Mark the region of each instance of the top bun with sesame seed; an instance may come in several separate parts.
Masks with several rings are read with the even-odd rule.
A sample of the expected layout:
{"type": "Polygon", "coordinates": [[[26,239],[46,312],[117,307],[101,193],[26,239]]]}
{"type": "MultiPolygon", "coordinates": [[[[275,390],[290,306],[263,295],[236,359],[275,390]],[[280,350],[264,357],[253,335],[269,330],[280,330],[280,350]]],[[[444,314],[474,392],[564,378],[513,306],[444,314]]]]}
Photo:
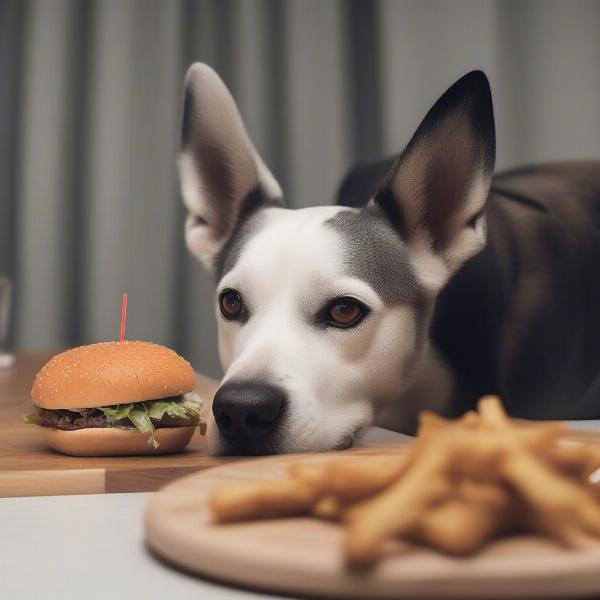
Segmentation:
{"type": "Polygon", "coordinates": [[[53,410],[93,408],[152,400],[177,396],[190,392],[195,386],[195,375],[191,365],[174,351],[163,346],[143,341],[123,341],[98,343],[75,348],[56,355],[40,369],[36,376],[31,393],[32,403],[40,408],[53,410]]]}

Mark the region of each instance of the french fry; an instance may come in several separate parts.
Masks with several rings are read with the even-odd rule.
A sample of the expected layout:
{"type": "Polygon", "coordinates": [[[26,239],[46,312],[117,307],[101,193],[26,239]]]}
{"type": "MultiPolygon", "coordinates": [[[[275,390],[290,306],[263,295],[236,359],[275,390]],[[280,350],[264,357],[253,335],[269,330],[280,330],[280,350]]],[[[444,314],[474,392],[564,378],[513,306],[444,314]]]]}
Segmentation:
{"type": "Polygon", "coordinates": [[[419,420],[418,418],[419,425],[418,432],[419,438],[430,432],[438,432],[447,429],[450,425],[451,421],[430,411],[422,411],[419,415],[419,420]]]}
{"type": "MultiPolygon", "coordinates": [[[[572,443],[568,444],[557,444],[548,448],[545,455],[550,464],[564,473],[576,477],[585,477],[586,471],[592,469],[592,463],[595,462],[593,455],[590,454],[588,446],[582,443],[572,443]]],[[[600,467],[600,456],[597,463],[600,467]]]]}
{"type": "Polygon", "coordinates": [[[482,423],[486,426],[496,429],[507,429],[510,427],[510,423],[505,411],[500,400],[497,396],[490,396],[481,397],[478,403],[478,411],[482,423]]]}
{"type": "Polygon", "coordinates": [[[469,428],[473,428],[478,426],[481,422],[481,416],[475,411],[471,410],[467,412],[460,418],[459,423],[469,428]]]}
{"type": "Polygon", "coordinates": [[[509,522],[505,514],[510,508],[510,500],[507,494],[503,506],[491,506],[485,503],[469,501],[457,496],[449,498],[447,501],[425,513],[417,527],[415,537],[419,540],[443,552],[455,555],[465,555],[474,553],[481,548],[484,544],[503,530],[509,522]]]}
{"type": "Polygon", "coordinates": [[[366,501],[349,511],[345,546],[347,562],[350,566],[360,568],[370,565],[376,558],[381,544],[392,537],[403,534],[416,524],[423,511],[432,503],[439,500],[448,494],[451,488],[450,481],[440,476],[448,462],[449,457],[443,450],[437,448],[423,456],[420,462],[415,464],[405,473],[404,477],[374,498],[366,501]]]}
{"type": "Polygon", "coordinates": [[[522,531],[530,531],[539,533],[544,536],[551,539],[568,548],[577,548],[584,546],[585,534],[578,522],[559,517],[552,518],[545,514],[542,514],[534,507],[521,504],[515,511],[515,517],[522,531]]]}
{"type": "Polygon", "coordinates": [[[553,472],[547,465],[525,453],[512,452],[500,467],[500,472],[505,479],[530,506],[534,506],[547,522],[554,523],[561,521],[578,521],[585,529],[594,534],[600,536],[600,506],[586,489],[574,482],[553,472]]]}
{"type": "Polygon", "coordinates": [[[244,520],[273,514],[282,515],[299,514],[310,510],[318,496],[315,490],[303,481],[291,480],[260,482],[227,487],[216,491],[210,499],[210,507],[217,522],[223,523],[244,520]]]}
{"type": "Polygon", "coordinates": [[[346,507],[345,503],[340,498],[333,495],[327,495],[320,498],[312,508],[312,512],[313,516],[329,520],[340,520],[343,516],[344,511],[346,507]]]}
{"type": "Polygon", "coordinates": [[[487,506],[499,513],[505,511],[510,504],[511,495],[508,489],[500,485],[496,482],[491,483],[484,480],[472,480],[466,479],[458,483],[456,487],[456,493],[459,498],[471,504],[478,504],[487,506]]]}
{"type": "Polygon", "coordinates": [[[444,552],[456,555],[464,555],[474,553],[489,540],[513,525],[511,517],[513,501],[508,490],[492,483],[470,480],[464,480],[457,485],[453,495],[443,503],[424,514],[416,531],[416,538],[444,552]]]}
{"type": "Polygon", "coordinates": [[[315,494],[321,494],[326,484],[326,474],[325,469],[321,466],[317,466],[298,463],[292,463],[289,468],[288,471],[291,477],[296,480],[303,483],[315,492],[315,494]]]}
{"type": "Polygon", "coordinates": [[[326,470],[326,488],[329,493],[346,501],[355,501],[367,498],[385,489],[401,476],[408,467],[408,462],[405,457],[390,456],[376,457],[363,457],[359,460],[353,461],[331,461],[326,470]]]}

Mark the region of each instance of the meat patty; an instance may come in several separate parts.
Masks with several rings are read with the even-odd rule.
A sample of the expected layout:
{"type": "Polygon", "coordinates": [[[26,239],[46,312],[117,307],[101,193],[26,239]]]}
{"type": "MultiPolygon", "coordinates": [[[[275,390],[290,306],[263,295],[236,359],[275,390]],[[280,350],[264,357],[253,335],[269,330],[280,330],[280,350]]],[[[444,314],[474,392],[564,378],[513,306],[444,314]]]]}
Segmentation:
{"type": "Polygon", "coordinates": [[[79,412],[64,410],[54,410],[40,409],[38,415],[38,424],[42,426],[65,430],[74,430],[86,428],[105,428],[113,426],[99,409],[84,409],[79,412]]]}
{"type": "MultiPolygon", "coordinates": [[[[82,409],[78,412],[61,409],[55,410],[39,409],[37,420],[38,424],[42,426],[64,430],[75,430],[87,428],[97,428],[122,427],[133,428],[132,423],[128,419],[124,419],[117,421],[109,422],[103,412],[98,409],[92,408],[88,409],[82,409]]],[[[187,419],[170,417],[166,413],[160,421],[152,419],[153,425],[157,428],[177,427],[198,425],[199,419],[191,416],[187,419]]]]}

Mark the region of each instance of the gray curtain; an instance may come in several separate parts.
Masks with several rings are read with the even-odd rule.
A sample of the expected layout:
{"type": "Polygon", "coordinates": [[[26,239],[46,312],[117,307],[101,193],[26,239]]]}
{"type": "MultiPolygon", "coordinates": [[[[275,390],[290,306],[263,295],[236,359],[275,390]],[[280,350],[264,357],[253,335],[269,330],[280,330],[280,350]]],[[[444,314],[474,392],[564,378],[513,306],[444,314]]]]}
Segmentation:
{"type": "Polygon", "coordinates": [[[177,187],[175,157],[182,77],[188,64],[200,60],[213,65],[231,88],[257,148],[284,188],[289,206],[298,207],[331,202],[341,177],[353,162],[373,159],[401,150],[429,106],[456,78],[472,68],[483,68],[491,79],[497,116],[499,168],[554,159],[600,158],[600,1],[399,0],[0,0],[0,271],[14,280],[16,291],[12,340],[17,349],[52,348],[114,338],[118,333],[121,291],[129,293],[128,338],[153,340],[177,348],[201,371],[218,376],[212,281],[185,253],[182,235],[183,212],[177,187]]]}

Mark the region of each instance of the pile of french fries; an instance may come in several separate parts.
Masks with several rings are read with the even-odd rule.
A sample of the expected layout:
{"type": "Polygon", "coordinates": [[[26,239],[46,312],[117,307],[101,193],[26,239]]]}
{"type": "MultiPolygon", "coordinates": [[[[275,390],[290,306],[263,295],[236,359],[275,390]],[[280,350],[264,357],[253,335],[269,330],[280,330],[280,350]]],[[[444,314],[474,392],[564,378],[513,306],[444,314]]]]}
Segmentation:
{"type": "Polygon", "coordinates": [[[304,515],[339,521],[345,525],[345,555],[347,564],[354,569],[373,565],[391,540],[399,539],[423,544],[452,555],[470,555],[500,535],[527,531],[541,533],[567,546],[581,546],[600,533],[600,445],[564,441],[564,426],[556,422],[534,422],[509,419],[498,398],[489,396],[480,399],[477,412],[471,410],[458,420],[448,420],[427,412],[421,414],[417,441],[410,453],[398,451],[375,455],[341,455],[316,466],[300,462],[290,465],[288,479],[231,485],[216,491],[209,501],[216,522],[225,523],[258,518],[304,515]]]}

